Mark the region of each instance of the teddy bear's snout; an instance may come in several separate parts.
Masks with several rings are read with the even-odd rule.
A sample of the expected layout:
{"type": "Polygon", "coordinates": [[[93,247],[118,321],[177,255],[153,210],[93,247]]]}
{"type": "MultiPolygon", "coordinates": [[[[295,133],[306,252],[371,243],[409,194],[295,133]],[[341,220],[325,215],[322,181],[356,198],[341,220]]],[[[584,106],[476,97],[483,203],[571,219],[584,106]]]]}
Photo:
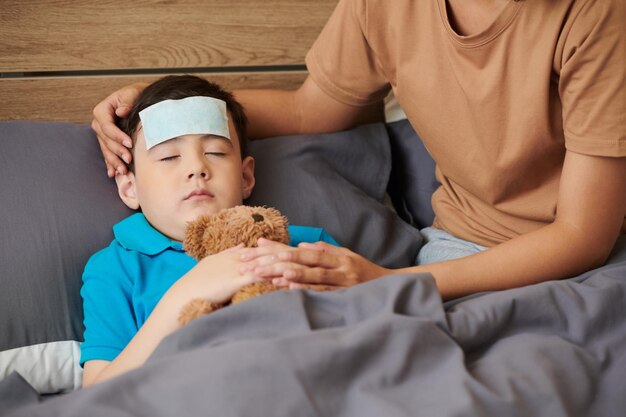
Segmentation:
{"type": "Polygon", "coordinates": [[[252,216],[253,219],[256,223],[261,222],[265,219],[264,218],[261,214],[257,213],[252,214],[252,216]]]}

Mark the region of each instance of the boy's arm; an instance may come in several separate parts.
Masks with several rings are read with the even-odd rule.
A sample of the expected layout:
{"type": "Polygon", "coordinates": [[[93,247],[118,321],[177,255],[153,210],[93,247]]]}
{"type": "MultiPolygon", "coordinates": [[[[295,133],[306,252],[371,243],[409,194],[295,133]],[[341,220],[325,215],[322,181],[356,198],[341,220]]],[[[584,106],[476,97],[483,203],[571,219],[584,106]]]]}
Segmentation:
{"type": "Polygon", "coordinates": [[[177,311],[174,306],[175,300],[170,301],[169,290],[157,305],[144,324],[122,352],[112,362],[97,360],[88,361],[84,363],[83,383],[84,387],[109,379],[136,368],[143,364],[163,338],[173,332],[177,327],[177,311]]]}
{"type": "Polygon", "coordinates": [[[430,272],[434,277],[443,299],[450,299],[476,292],[507,289],[555,279],[571,277],[601,265],[605,262],[618,236],[626,214],[626,157],[617,158],[588,156],[567,151],[561,179],[557,206],[558,210],[555,221],[547,226],[471,256],[435,264],[405,268],[398,270],[388,270],[376,265],[346,249],[333,248],[323,244],[303,245],[302,250],[293,251],[247,250],[246,260],[250,262],[249,266],[255,273],[268,278],[282,276],[292,283],[338,285],[353,285],[391,272],[430,272]],[[291,268],[289,264],[309,266],[309,268],[291,268]]]}
{"type": "Polygon", "coordinates": [[[220,303],[228,299],[241,287],[255,281],[253,274],[240,274],[241,263],[236,252],[237,247],[205,258],[174,284],[164,295],[146,321],[122,352],[111,362],[95,360],[86,362],[83,377],[83,386],[88,386],[114,377],[141,366],[153,352],[161,341],[179,327],[178,322],[179,311],[193,298],[204,298],[216,303],[220,303]]]}

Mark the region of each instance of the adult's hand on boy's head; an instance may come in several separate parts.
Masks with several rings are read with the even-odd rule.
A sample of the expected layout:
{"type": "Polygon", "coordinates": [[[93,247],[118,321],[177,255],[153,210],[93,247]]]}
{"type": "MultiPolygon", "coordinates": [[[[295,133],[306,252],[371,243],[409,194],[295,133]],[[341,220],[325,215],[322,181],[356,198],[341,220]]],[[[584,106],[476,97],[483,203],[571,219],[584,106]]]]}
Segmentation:
{"type": "Polygon", "coordinates": [[[134,103],[141,92],[148,85],[145,83],[137,83],[122,88],[116,91],[95,106],[93,113],[94,119],[92,120],[91,127],[96,133],[100,147],[104,157],[108,176],[112,177],[117,173],[127,173],[127,168],[122,159],[129,164],[132,158],[131,152],[127,149],[132,147],[132,142],[131,138],[119,129],[115,122],[117,117],[123,118],[127,116],[134,103]]]}

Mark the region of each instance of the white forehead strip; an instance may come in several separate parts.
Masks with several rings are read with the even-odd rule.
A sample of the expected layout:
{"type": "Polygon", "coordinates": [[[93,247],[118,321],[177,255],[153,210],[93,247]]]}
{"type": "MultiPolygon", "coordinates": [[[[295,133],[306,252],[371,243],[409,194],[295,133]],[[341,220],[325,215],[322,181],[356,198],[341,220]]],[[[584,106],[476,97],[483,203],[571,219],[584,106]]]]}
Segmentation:
{"type": "Polygon", "coordinates": [[[147,148],[147,150],[167,140],[186,134],[207,134],[221,136],[230,140],[228,125],[227,107],[225,102],[216,98],[200,96],[195,96],[177,100],[165,100],[148,107],[138,113],[141,121],[147,148]]]}

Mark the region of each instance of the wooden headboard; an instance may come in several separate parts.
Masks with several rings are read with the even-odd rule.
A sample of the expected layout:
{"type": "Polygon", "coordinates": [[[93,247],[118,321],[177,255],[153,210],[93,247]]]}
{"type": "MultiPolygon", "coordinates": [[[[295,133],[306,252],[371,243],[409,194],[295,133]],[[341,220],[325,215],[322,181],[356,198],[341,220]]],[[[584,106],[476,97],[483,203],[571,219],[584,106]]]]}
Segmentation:
{"type": "Polygon", "coordinates": [[[204,76],[228,88],[296,88],[305,78],[304,57],[336,5],[337,0],[139,0],[131,2],[99,0],[43,0],[35,2],[8,0],[2,2],[0,13],[0,120],[20,119],[66,121],[88,124],[95,104],[120,87],[138,81],[153,81],[167,74],[188,73],[204,76]]]}

